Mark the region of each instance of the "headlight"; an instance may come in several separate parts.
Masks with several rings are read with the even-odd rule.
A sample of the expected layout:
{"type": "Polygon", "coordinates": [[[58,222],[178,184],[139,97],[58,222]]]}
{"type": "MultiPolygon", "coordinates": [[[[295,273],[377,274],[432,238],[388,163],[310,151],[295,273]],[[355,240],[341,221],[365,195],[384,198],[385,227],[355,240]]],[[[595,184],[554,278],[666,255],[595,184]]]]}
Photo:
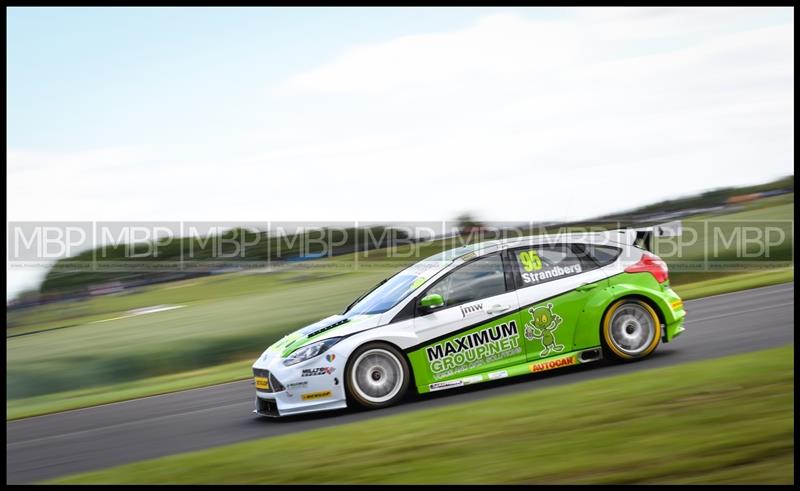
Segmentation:
{"type": "Polygon", "coordinates": [[[336,338],[329,338],[300,348],[291,353],[282,363],[286,366],[291,366],[319,355],[323,353],[343,338],[338,337],[336,338]]]}

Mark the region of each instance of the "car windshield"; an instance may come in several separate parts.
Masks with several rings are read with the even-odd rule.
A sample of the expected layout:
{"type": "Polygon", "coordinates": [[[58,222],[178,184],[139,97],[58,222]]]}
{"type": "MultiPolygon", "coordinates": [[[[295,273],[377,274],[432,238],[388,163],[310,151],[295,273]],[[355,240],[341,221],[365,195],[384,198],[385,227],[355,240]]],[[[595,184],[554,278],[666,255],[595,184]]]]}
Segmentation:
{"type": "Polygon", "coordinates": [[[375,314],[382,313],[391,308],[413,291],[412,286],[417,277],[412,275],[399,274],[391,278],[366,296],[353,306],[348,312],[348,314],[356,315],[363,314],[375,314]]]}
{"type": "Polygon", "coordinates": [[[391,277],[354,304],[346,313],[350,315],[371,314],[377,314],[385,312],[396,305],[444,267],[452,261],[430,258],[410,267],[391,277]]]}
{"type": "Polygon", "coordinates": [[[448,250],[430,257],[411,266],[386,280],[350,307],[345,313],[349,315],[372,314],[383,313],[392,308],[458,257],[477,250],[482,247],[493,245],[497,241],[490,241],[482,243],[464,246],[448,250]]]}

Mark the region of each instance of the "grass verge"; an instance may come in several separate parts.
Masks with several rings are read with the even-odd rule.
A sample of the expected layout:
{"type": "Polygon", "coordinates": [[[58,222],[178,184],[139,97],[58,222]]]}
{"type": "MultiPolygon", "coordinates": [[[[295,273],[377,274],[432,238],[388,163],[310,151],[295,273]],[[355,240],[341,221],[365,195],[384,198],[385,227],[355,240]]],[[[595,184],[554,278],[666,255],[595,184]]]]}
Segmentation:
{"type": "Polygon", "coordinates": [[[377,419],[162,458],[59,479],[60,483],[784,483],[793,483],[793,345],[780,348],[628,374],[377,419]]]}

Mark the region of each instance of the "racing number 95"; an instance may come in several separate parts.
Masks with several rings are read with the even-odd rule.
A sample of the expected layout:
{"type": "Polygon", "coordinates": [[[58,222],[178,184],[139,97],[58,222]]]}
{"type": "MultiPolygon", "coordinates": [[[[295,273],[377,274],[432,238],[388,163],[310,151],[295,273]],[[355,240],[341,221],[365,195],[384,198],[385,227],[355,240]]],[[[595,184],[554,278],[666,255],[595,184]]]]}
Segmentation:
{"type": "Polygon", "coordinates": [[[523,267],[524,271],[529,272],[541,269],[542,263],[540,258],[535,250],[526,251],[520,252],[518,256],[519,260],[523,267]]]}

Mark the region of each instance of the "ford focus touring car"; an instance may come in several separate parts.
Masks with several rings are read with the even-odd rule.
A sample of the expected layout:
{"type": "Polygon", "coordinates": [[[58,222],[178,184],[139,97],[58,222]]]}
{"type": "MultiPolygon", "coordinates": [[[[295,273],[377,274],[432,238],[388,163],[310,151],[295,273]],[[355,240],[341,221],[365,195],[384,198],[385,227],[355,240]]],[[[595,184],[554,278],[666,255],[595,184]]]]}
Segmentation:
{"type": "Polygon", "coordinates": [[[678,225],[553,236],[536,236],[480,243],[448,250],[419,262],[386,279],[348,306],[345,310],[287,335],[266,349],[253,365],[256,392],[254,413],[274,417],[355,406],[378,408],[398,403],[409,390],[426,393],[596,361],[605,357],[625,362],[649,356],[661,342],[669,342],[682,332],[685,313],[682,301],[670,287],[667,265],[646,248],[647,239],[661,235],[674,235],[681,231],[678,225]]]}

